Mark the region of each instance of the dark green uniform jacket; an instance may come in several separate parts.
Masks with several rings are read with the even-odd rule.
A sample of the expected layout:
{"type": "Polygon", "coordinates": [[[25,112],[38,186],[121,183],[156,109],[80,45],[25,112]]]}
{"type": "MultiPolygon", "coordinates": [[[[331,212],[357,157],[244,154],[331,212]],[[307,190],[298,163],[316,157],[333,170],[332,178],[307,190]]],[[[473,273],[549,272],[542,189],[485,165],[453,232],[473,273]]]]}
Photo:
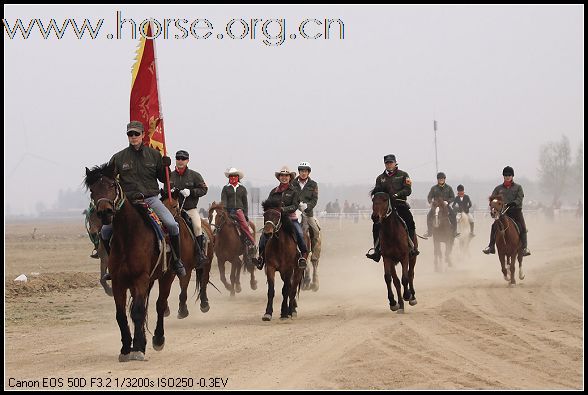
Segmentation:
{"type": "Polygon", "coordinates": [[[197,172],[188,168],[187,168],[183,175],[180,175],[176,169],[170,175],[170,187],[181,190],[186,189],[190,189],[190,195],[186,198],[179,194],[180,203],[183,207],[184,210],[188,210],[196,208],[200,197],[206,195],[208,188],[202,176],[197,172]]]}
{"type": "Polygon", "coordinates": [[[308,177],[306,183],[301,190],[299,182],[299,177],[296,177],[291,184],[295,191],[299,192],[299,197],[301,202],[307,203],[307,208],[305,211],[306,216],[311,217],[313,216],[313,210],[316,205],[318,201],[318,184],[313,180],[308,177]]]}
{"type": "Polygon", "coordinates": [[[238,183],[236,188],[229,184],[225,185],[222,190],[221,195],[221,200],[224,205],[226,209],[242,209],[245,216],[248,216],[248,212],[247,189],[242,184],[238,183]]]}
{"type": "Polygon", "coordinates": [[[163,166],[161,154],[155,149],[142,145],[139,150],[135,150],[129,143],[128,147],[113,155],[109,163],[114,163],[115,167],[115,175],[120,175],[120,184],[125,194],[132,199],[141,198],[140,193],[144,197],[150,197],[158,195],[160,189],[157,180],[165,183],[165,167],[163,166]]]}
{"type": "Polygon", "coordinates": [[[282,202],[282,211],[288,214],[294,213],[298,208],[300,202],[300,198],[299,193],[295,190],[291,184],[289,184],[288,188],[281,192],[277,192],[278,187],[271,190],[268,196],[268,199],[275,198],[281,198],[282,202]]]}
{"type": "Polygon", "coordinates": [[[524,194],[522,186],[514,183],[513,180],[511,187],[507,188],[502,184],[498,185],[493,191],[492,195],[496,195],[498,194],[502,195],[505,206],[506,205],[512,202],[516,203],[516,207],[522,209],[522,205],[524,194]]]}
{"type": "Polygon", "coordinates": [[[376,187],[381,186],[385,188],[390,196],[396,194],[398,199],[406,201],[408,196],[412,193],[411,184],[412,183],[408,174],[401,170],[397,169],[389,175],[387,171],[385,171],[376,178],[376,187]]]}
{"type": "Polygon", "coordinates": [[[451,186],[445,183],[442,187],[437,184],[431,188],[427,198],[430,204],[436,197],[441,197],[445,202],[452,203],[455,198],[454,192],[451,186]]]}

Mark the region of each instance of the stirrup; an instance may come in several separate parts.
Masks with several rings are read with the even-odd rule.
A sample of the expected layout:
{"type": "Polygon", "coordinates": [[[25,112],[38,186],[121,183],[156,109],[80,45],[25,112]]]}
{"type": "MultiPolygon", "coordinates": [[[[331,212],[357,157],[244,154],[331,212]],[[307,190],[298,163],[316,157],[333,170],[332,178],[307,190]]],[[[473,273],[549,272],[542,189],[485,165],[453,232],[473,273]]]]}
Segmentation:
{"type": "Polygon", "coordinates": [[[427,230],[427,231],[423,236],[423,237],[427,237],[427,238],[432,236],[432,233],[427,230]]]}
{"type": "Polygon", "coordinates": [[[94,259],[99,259],[99,256],[97,250],[94,249],[91,255],[89,256],[94,259]]]}
{"type": "Polygon", "coordinates": [[[488,254],[495,254],[495,248],[492,246],[493,247],[489,246],[485,248],[482,251],[483,253],[488,254]]]}
{"type": "Polygon", "coordinates": [[[253,258],[254,263],[258,270],[262,270],[264,265],[264,259],[261,255],[257,258],[253,258]]]}
{"type": "Polygon", "coordinates": [[[420,250],[419,252],[418,249],[414,248],[416,249],[412,249],[409,251],[409,255],[412,256],[416,256],[420,254],[420,250]]]}
{"type": "Polygon", "coordinates": [[[523,256],[527,256],[531,255],[531,253],[529,249],[525,247],[525,248],[522,249],[522,254],[523,256]]]}
{"type": "Polygon", "coordinates": [[[107,272],[102,276],[101,280],[104,281],[112,280],[111,274],[108,272],[107,272]]]}
{"type": "Polygon", "coordinates": [[[177,259],[173,264],[173,269],[177,276],[179,277],[183,277],[186,275],[186,271],[181,261],[182,260],[177,259]]]}
{"type": "Polygon", "coordinates": [[[375,261],[375,262],[379,262],[381,258],[381,252],[378,251],[374,248],[370,248],[366,254],[366,257],[375,261]],[[373,250],[375,252],[371,253],[369,252],[373,250]]]}

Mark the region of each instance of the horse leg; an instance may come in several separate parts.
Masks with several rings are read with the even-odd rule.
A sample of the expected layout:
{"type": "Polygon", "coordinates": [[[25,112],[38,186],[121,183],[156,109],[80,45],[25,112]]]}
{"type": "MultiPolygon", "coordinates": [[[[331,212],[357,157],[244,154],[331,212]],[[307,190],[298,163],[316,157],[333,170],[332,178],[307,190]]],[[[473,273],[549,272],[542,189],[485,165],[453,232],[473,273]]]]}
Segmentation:
{"type": "Polygon", "coordinates": [[[257,288],[257,281],[255,278],[255,266],[252,264],[250,264],[247,268],[250,274],[250,286],[252,290],[256,290],[257,288]]]}
{"type": "Polygon", "coordinates": [[[523,256],[520,250],[517,253],[517,257],[519,264],[519,279],[522,280],[526,277],[525,276],[523,272],[522,267],[523,256]]]}
{"type": "Polygon", "coordinates": [[[313,269],[313,273],[311,289],[315,292],[319,290],[318,268],[318,260],[316,261],[312,261],[313,269]]]}
{"type": "Polygon", "coordinates": [[[138,277],[135,290],[131,305],[130,313],[134,326],[133,346],[131,352],[131,359],[139,360],[143,360],[146,346],[145,329],[146,304],[147,300],[147,287],[143,284],[148,284],[149,280],[148,275],[138,277]]]}
{"type": "Polygon", "coordinates": [[[515,253],[507,258],[509,262],[510,268],[510,284],[512,285],[516,285],[515,274],[516,255],[516,251],[515,253]]]}
{"type": "MultiPolygon", "coordinates": [[[[235,279],[234,284],[235,282],[235,292],[240,293],[242,290],[240,282],[241,272],[242,269],[245,265],[245,261],[240,259],[241,258],[237,258],[238,262],[238,263],[235,267],[235,279]]],[[[245,259],[245,258],[246,257],[242,258],[245,259]]]]}
{"type": "Polygon", "coordinates": [[[231,291],[232,289],[231,284],[227,281],[225,272],[225,268],[226,260],[223,258],[219,258],[217,254],[217,258],[219,269],[220,279],[223,284],[227,290],[231,291]]]}
{"type": "MultiPolygon", "coordinates": [[[[237,272],[237,268],[240,267],[241,263],[240,259],[237,257],[235,257],[230,260],[231,264],[230,283],[230,296],[234,298],[236,290],[237,272]]],[[[239,288],[239,292],[241,291],[239,288]]]]}
{"type": "Polygon", "coordinates": [[[200,310],[204,313],[208,312],[210,308],[209,302],[207,294],[207,285],[209,281],[210,273],[210,258],[209,262],[204,268],[197,271],[197,280],[199,283],[200,310]]]}
{"type": "Polygon", "coordinates": [[[274,266],[270,267],[266,264],[266,273],[267,277],[268,289],[267,295],[268,299],[266,308],[266,312],[262,318],[263,321],[270,321],[272,317],[273,311],[273,300],[275,293],[274,285],[275,281],[274,277],[275,275],[275,270],[274,266]]]}
{"type": "Polygon", "coordinates": [[[303,281],[302,288],[303,290],[307,290],[310,289],[310,284],[311,280],[310,269],[309,265],[307,265],[304,271],[303,276],[303,281]]]}
{"type": "Polygon", "coordinates": [[[126,315],[126,300],[127,294],[126,290],[119,286],[117,278],[113,278],[112,282],[113,284],[113,293],[116,309],[116,318],[121,334],[121,339],[122,345],[119,356],[119,362],[125,362],[130,360],[130,355],[132,339],[126,315]]]}
{"type": "Polygon", "coordinates": [[[296,312],[297,307],[296,296],[299,286],[302,280],[303,272],[301,269],[295,267],[292,279],[292,284],[290,288],[289,312],[289,316],[293,318],[297,317],[297,310],[296,312]]]}
{"type": "Polygon", "coordinates": [[[404,301],[401,295],[401,282],[396,272],[396,268],[394,264],[392,262],[391,267],[392,281],[393,281],[396,292],[398,298],[399,306],[398,313],[404,313],[404,301]]]}
{"type": "Polygon", "coordinates": [[[384,277],[387,288],[389,303],[390,309],[393,311],[397,311],[399,307],[399,304],[395,301],[393,291],[392,293],[391,281],[392,277],[391,272],[391,265],[389,262],[388,263],[386,258],[384,258],[384,268],[385,272],[384,277]]]}
{"type": "Polygon", "coordinates": [[[187,269],[186,275],[180,279],[180,285],[181,291],[179,297],[179,307],[177,317],[179,319],[183,319],[189,315],[189,311],[186,304],[187,296],[187,289],[190,282],[191,275],[192,271],[187,269]]]}
{"type": "Polygon", "coordinates": [[[436,272],[441,272],[440,257],[441,257],[440,244],[439,242],[434,240],[434,267],[436,272]]]}
{"type": "Polygon", "coordinates": [[[412,293],[409,287],[409,262],[408,264],[409,258],[405,257],[403,261],[401,262],[402,268],[402,277],[403,297],[403,301],[407,301],[411,300],[412,296],[412,293]]]}
{"type": "Polygon", "coordinates": [[[290,293],[290,289],[293,275],[293,269],[289,269],[285,273],[281,275],[283,281],[282,294],[283,298],[281,306],[281,312],[280,319],[285,319],[289,318],[289,306],[288,301],[290,293]]]}
{"type": "MultiPolygon", "coordinates": [[[[108,257],[106,255],[105,251],[98,251],[100,256],[100,282],[104,290],[107,295],[112,297],[113,295],[112,289],[106,280],[103,280],[103,278],[106,273],[108,265],[107,266],[108,261],[108,257]]],[[[100,244],[99,249],[103,248],[100,244]]]]}
{"type": "Polygon", "coordinates": [[[453,245],[453,243],[451,239],[446,243],[445,254],[445,259],[448,265],[448,267],[453,267],[451,256],[453,245]]]}
{"type": "Polygon", "coordinates": [[[157,319],[156,329],[152,338],[152,345],[155,350],[159,351],[163,349],[165,344],[164,327],[164,322],[165,312],[168,306],[168,302],[167,302],[175,275],[173,272],[169,271],[158,280],[159,284],[159,295],[156,303],[157,319]]]}
{"type": "Polygon", "coordinates": [[[503,275],[503,277],[505,281],[509,281],[508,274],[505,264],[505,255],[501,253],[499,253],[499,259],[501,264],[501,268],[503,275]]]}
{"type": "Polygon", "coordinates": [[[416,263],[416,256],[414,257],[409,258],[409,267],[408,271],[409,281],[409,285],[411,293],[411,296],[409,302],[410,305],[413,306],[417,304],[417,301],[415,295],[415,291],[413,281],[414,283],[414,271],[416,263]]]}

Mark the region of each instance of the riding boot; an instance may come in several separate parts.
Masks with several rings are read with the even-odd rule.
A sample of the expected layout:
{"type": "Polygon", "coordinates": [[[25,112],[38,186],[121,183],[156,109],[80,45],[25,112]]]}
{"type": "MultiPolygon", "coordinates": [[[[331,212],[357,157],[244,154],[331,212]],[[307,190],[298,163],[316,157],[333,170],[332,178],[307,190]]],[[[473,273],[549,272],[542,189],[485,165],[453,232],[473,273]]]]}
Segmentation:
{"type": "Polygon", "coordinates": [[[474,222],[470,222],[470,236],[473,237],[475,236],[474,231],[474,222]]]}
{"type": "Polygon", "coordinates": [[[186,275],[186,271],[180,258],[180,235],[169,235],[170,242],[172,249],[172,255],[173,261],[172,266],[174,271],[178,277],[183,277],[186,275]]]}
{"type": "Polygon", "coordinates": [[[200,236],[196,236],[197,246],[197,252],[196,250],[197,258],[197,264],[196,269],[201,269],[208,263],[208,259],[204,252],[204,235],[198,235],[200,236]]]}
{"type": "Polygon", "coordinates": [[[299,257],[298,263],[298,267],[302,269],[305,269],[306,267],[306,261],[309,253],[308,252],[304,252],[300,258],[299,257]]]}
{"type": "Polygon", "coordinates": [[[257,258],[253,258],[252,261],[256,266],[259,270],[262,270],[264,265],[264,244],[263,246],[260,242],[259,249],[258,254],[259,254],[257,258]]]}
{"type": "Polygon", "coordinates": [[[431,227],[432,227],[433,215],[428,214],[427,217],[427,230],[423,237],[430,237],[432,236],[431,227]]]}
{"type": "MultiPolygon", "coordinates": [[[[101,243],[102,242],[106,252],[107,252],[108,257],[110,254],[110,240],[101,239],[101,243]]],[[[110,280],[112,279],[110,274],[111,273],[107,272],[103,275],[102,280],[105,281],[110,280]]]]}
{"type": "Polygon", "coordinates": [[[461,234],[457,232],[457,222],[455,218],[451,221],[452,231],[453,229],[454,238],[458,237],[461,234]]]}
{"type": "Polygon", "coordinates": [[[99,259],[99,257],[98,253],[96,249],[95,249],[91,252],[93,253],[89,256],[94,259],[99,259]]]}
{"type": "Polygon", "coordinates": [[[416,256],[420,254],[420,253],[418,250],[418,249],[414,243],[415,237],[415,229],[408,229],[409,236],[410,240],[409,243],[409,247],[412,246],[409,252],[409,255],[412,256],[416,256]]]}
{"type": "Polygon", "coordinates": [[[379,262],[381,258],[381,254],[379,238],[379,233],[381,224],[379,223],[374,223],[373,226],[372,230],[374,243],[374,247],[373,248],[374,252],[370,254],[368,249],[368,253],[366,253],[366,257],[370,259],[372,259],[377,262],[379,262]]]}
{"type": "Polygon", "coordinates": [[[495,254],[495,228],[493,224],[490,235],[490,242],[488,246],[484,250],[483,248],[483,253],[488,254],[495,254]]]}
{"type": "Polygon", "coordinates": [[[520,236],[522,247],[522,252],[523,256],[526,256],[531,255],[531,254],[527,247],[527,232],[521,232],[520,236]]]}

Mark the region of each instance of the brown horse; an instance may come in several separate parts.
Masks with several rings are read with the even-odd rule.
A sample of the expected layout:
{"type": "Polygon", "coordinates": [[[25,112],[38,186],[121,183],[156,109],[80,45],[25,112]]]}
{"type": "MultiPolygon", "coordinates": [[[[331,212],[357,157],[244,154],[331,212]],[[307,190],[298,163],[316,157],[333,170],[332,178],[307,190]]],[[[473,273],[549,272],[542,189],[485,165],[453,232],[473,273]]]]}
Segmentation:
{"type": "Polygon", "coordinates": [[[119,362],[125,362],[131,360],[144,360],[146,344],[145,328],[149,294],[155,280],[159,279],[159,295],[157,301],[157,323],[152,343],[155,350],[162,350],[165,344],[164,329],[164,315],[167,305],[167,300],[175,274],[172,270],[163,271],[158,246],[157,236],[145,218],[124,194],[120,185],[115,178],[113,165],[109,166],[105,164],[91,169],[86,168],[85,186],[92,192],[90,196],[96,207],[98,215],[104,225],[112,223],[113,227],[108,264],[108,268],[112,278],[112,287],[116,310],[116,318],[121,334],[122,345],[119,356],[119,362]],[[131,294],[130,314],[134,325],[134,336],[131,336],[126,313],[127,289],[131,294]]]}
{"type": "Polygon", "coordinates": [[[496,245],[502,271],[505,281],[510,281],[510,285],[516,285],[515,274],[515,265],[517,258],[519,263],[519,279],[523,281],[524,277],[522,266],[523,257],[522,250],[522,244],[514,220],[505,214],[508,209],[504,210],[505,206],[501,195],[489,196],[489,203],[491,215],[495,220],[492,228],[497,232],[496,245]]]}
{"type": "Polygon", "coordinates": [[[108,265],[108,255],[99,234],[102,226],[101,221],[96,212],[95,208],[93,208],[90,214],[87,218],[86,225],[88,233],[92,239],[93,236],[98,240],[98,245],[96,248],[97,253],[100,260],[100,282],[105,292],[109,296],[113,296],[112,289],[106,280],[103,278],[106,273],[108,265]]]}
{"type": "MultiPolygon", "coordinates": [[[[171,194],[171,202],[165,193],[161,201],[169,209],[180,228],[181,259],[186,270],[186,276],[180,278],[180,285],[181,291],[179,297],[179,308],[177,318],[182,319],[189,315],[189,311],[186,303],[187,297],[187,289],[190,282],[192,270],[197,266],[197,242],[193,239],[188,225],[181,214],[179,202],[178,203],[179,190],[174,189],[171,194]]],[[[213,254],[213,237],[208,223],[202,222],[202,229],[206,234],[208,241],[205,251],[208,259],[203,268],[196,270],[196,287],[199,292],[197,299],[200,299],[200,310],[205,313],[209,311],[210,307],[207,295],[207,288],[211,266],[211,262],[213,254]]]]}
{"type": "MultiPolygon", "coordinates": [[[[400,217],[396,212],[395,205],[395,201],[390,199],[389,193],[385,192],[384,188],[376,187],[371,192],[373,205],[372,206],[372,218],[376,219],[381,225],[379,237],[381,254],[383,258],[385,274],[384,277],[387,287],[388,292],[389,306],[392,311],[404,312],[404,301],[408,301],[411,306],[417,305],[414,287],[414,270],[416,263],[416,256],[410,256],[410,250],[408,238],[408,234],[400,217]],[[401,262],[402,272],[402,284],[404,288],[403,296],[401,298],[401,291],[400,280],[396,272],[396,265],[401,262]],[[391,286],[392,279],[394,284],[398,298],[398,303],[395,301],[391,286]]],[[[413,242],[416,249],[418,246],[418,242],[415,235],[413,242]]]]}
{"type": "Polygon", "coordinates": [[[433,230],[432,230],[434,246],[434,261],[435,271],[440,272],[442,271],[442,256],[441,243],[445,243],[445,260],[448,266],[452,267],[451,255],[454,242],[453,232],[449,217],[449,207],[441,197],[437,197],[432,201],[432,206],[434,213],[433,230]]]}
{"type": "Polygon", "coordinates": [[[265,313],[261,320],[270,322],[273,312],[273,300],[275,293],[275,272],[279,271],[283,283],[282,292],[283,300],[281,306],[281,320],[297,316],[297,310],[296,293],[300,288],[303,272],[298,266],[298,253],[294,226],[288,216],[281,211],[282,204],[281,199],[274,198],[262,202],[264,213],[264,223],[263,232],[266,238],[266,243],[264,251],[265,261],[265,267],[268,285],[268,300],[265,313]]]}
{"type": "MultiPolygon", "coordinates": [[[[214,249],[219,266],[220,278],[226,289],[230,291],[230,295],[234,297],[235,293],[241,293],[241,288],[240,279],[242,262],[250,274],[250,286],[252,290],[257,290],[257,281],[255,278],[255,267],[251,262],[251,257],[247,256],[247,249],[239,236],[238,227],[230,217],[222,202],[213,202],[209,209],[208,217],[210,225],[214,229],[215,241],[214,249]],[[225,264],[227,260],[231,263],[230,283],[227,281],[225,273],[225,264]],[[243,260],[239,257],[243,255],[243,260]]],[[[250,220],[249,223],[255,238],[255,226],[250,220]]]]}

